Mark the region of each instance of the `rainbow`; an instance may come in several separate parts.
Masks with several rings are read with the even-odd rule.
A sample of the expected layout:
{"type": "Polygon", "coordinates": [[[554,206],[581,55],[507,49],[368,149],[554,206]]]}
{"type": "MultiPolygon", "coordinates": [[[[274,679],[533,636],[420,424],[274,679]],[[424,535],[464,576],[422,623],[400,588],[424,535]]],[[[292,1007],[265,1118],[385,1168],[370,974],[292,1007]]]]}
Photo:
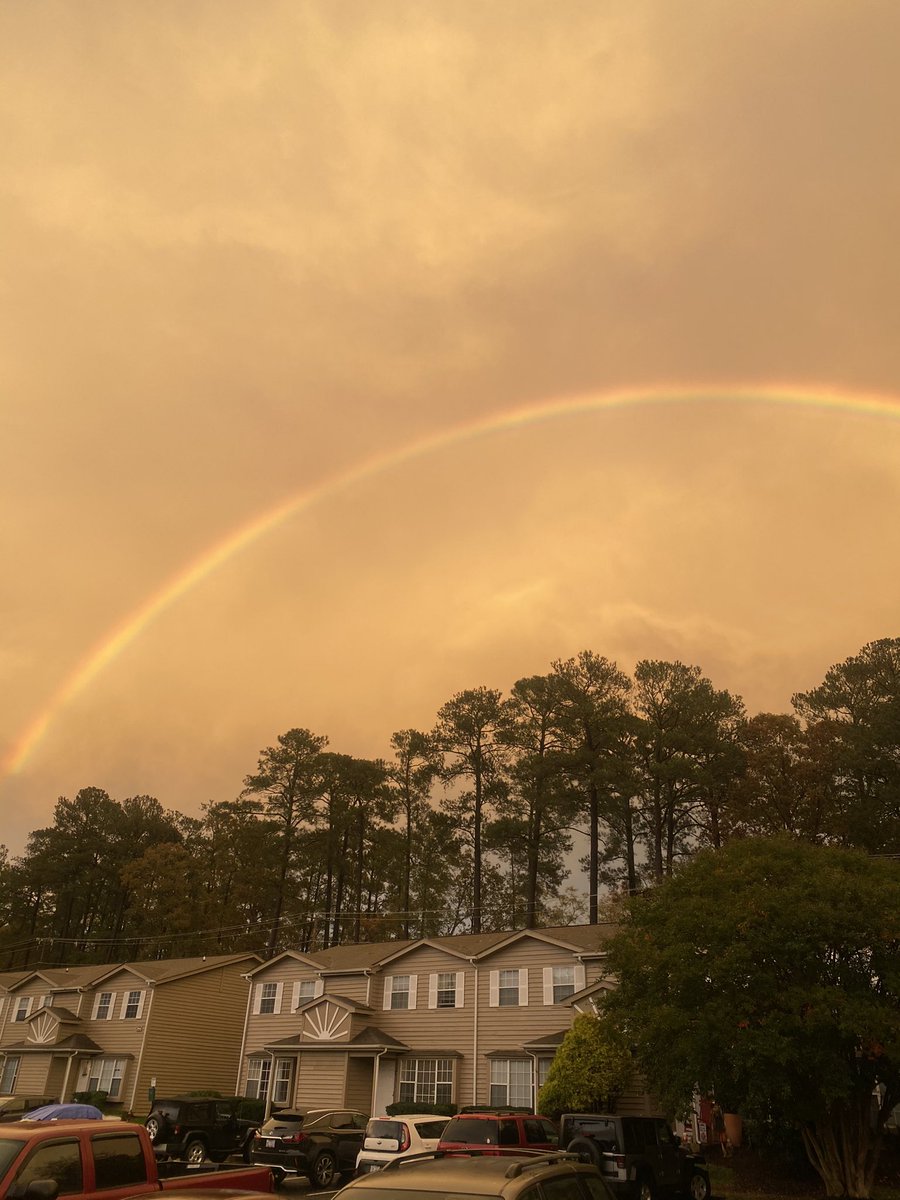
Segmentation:
{"type": "Polygon", "coordinates": [[[166,610],[235,556],[298,514],[352,486],[394,470],[411,461],[458,446],[478,438],[572,416],[634,406],[684,404],[698,400],[738,404],[776,404],[798,409],[835,410],[869,416],[900,416],[900,398],[884,394],[861,393],[826,386],[770,383],[756,386],[727,384],[719,385],[629,388],[553,399],[528,404],[441,430],[352,464],[327,479],[291,495],[277,505],[247,520],[200,554],[128,614],[83,656],[13,743],[0,764],[0,780],[22,770],[58,714],[81,693],[166,610]]]}

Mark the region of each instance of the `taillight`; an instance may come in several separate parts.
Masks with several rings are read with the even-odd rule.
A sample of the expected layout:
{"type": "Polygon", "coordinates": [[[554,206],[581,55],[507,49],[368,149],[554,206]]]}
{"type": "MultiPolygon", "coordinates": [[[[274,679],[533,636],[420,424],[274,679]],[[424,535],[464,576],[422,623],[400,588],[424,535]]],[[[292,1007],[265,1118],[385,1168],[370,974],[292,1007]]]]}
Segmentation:
{"type": "Polygon", "coordinates": [[[618,1169],[625,1169],[625,1156],[620,1154],[616,1154],[612,1156],[612,1158],[615,1165],[618,1169]]]}
{"type": "Polygon", "coordinates": [[[283,1143],[298,1144],[306,1140],[306,1134],[301,1131],[296,1132],[296,1133],[283,1136],[282,1139],[283,1143]]]}
{"type": "Polygon", "coordinates": [[[411,1140],[409,1128],[404,1122],[403,1124],[403,1136],[399,1146],[399,1151],[405,1151],[409,1149],[411,1144],[411,1140]]]}

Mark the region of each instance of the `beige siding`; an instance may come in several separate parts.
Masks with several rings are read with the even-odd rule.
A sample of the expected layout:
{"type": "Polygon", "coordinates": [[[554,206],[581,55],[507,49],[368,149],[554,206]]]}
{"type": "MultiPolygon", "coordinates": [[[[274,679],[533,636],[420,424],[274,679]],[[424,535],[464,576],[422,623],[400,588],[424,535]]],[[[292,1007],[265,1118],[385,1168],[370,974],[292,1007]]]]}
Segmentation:
{"type": "Polygon", "coordinates": [[[345,1052],[308,1052],[300,1056],[296,1102],[299,1108],[320,1108],[339,1107],[344,1105],[346,1085],[345,1080],[347,1057],[345,1052]]]}
{"type": "MultiPolygon", "coordinates": [[[[248,1021],[245,1054],[259,1053],[268,1044],[293,1036],[300,1031],[299,1018],[293,1010],[294,983],[319,981],[314,969],[299,961],[283,958],[254,974],[249,984],[251,991],[247,994],[251,1000],[251,1011],[248,1021]],[[280,1001],[280,1013],[252,1013],[253,990],[261,983],[281,984],[280,1001]]],[[[341,996],[358,1004],[366,1004],[367,992],[367,980],[365,976],[341,976],[325,979],[324,986],[326,991],[341,996]]]]}
{"type": "Polygon", "coordinates": [[[241,975],[249,968],[246,961],[226,965],[156,986],[144,1010],[148,1030],[143,1055],[126,1080],[126,1097],[136,1115],[143,1116],[149,1109],[148,1090],[152,1076],[156,1078],[156,1096],[208,1089],[230,1096],[234,1092],[240,1061],[240,1049],[246,1008],[247,982],[241,975]]]}
{"type": "Polygon", "coordinates": [[[344,1102],[348,1108],[369,1114],[371,1113],[374,1066],[372,1059],[359,1059],[349,1058],[347,1065],[347,1074],[346,1091],[344,1102]]]}
{"type": "Polygon", "coordinates": [[[50,1055],[27,1053],[20,1055],[20,1063],[16,1081],[15,1095],[32,1095],[38,1097],[55,1094],[46,1092],[51,1061],[50,1055]]]}

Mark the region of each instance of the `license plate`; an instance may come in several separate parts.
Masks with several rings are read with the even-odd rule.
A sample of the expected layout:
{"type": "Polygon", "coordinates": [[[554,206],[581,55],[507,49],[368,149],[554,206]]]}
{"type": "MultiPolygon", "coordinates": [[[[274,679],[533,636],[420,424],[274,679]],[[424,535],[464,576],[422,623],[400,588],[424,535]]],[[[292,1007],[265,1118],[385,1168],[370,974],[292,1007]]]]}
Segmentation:
{"type": "Polygon", "coordinates": [[[266,1149],[274,1149],[276,1145],[276,1139],[266,1139],[266,1149]]]}

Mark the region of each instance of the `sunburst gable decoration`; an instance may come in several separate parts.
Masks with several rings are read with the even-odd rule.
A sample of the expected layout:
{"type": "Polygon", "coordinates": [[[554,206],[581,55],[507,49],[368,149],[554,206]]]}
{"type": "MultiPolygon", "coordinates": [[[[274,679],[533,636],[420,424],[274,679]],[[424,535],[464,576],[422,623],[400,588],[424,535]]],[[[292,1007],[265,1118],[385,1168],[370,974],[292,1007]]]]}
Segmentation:
{"type": "Polygon", "coordinates": [[[325,1041],[332,1041],[336,1040],[346,1033],[350,1018],[349,1012],[328,1000],[309,1010],[304,1014],[303,1031],[304,1035],[312,1040],[325,1041]]]}
{"type": "Polygon", "coordinates": [[[38,1044],[48,1044],[55,1041],[59,1027],[59,1020],[47,1012],[42,1012],[31,1024],[28,1035],[28,1040],[38,1044]]]}

